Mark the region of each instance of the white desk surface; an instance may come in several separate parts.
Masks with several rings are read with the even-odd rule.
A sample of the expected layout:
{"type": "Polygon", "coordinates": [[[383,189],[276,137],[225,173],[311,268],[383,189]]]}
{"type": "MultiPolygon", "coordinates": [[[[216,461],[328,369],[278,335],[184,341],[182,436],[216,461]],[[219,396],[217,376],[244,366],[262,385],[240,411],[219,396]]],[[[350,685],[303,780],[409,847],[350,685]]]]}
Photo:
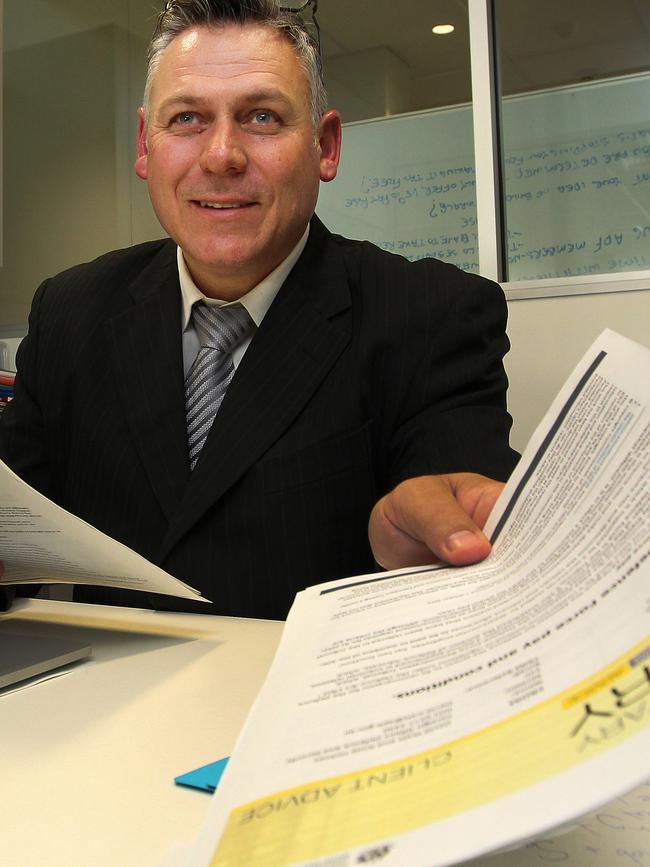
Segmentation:
{"type": "Polygon", "coordinates": [[[174,785],[175,776],[230,754],[235,738],[270,664],[283,627],[280,622],[158,612],[49,601],[20,601],[1,621],[17,628],[89,641],[94,657],[64,676],[0,697],[0,866],[5,867],[152,867],[161,861],[174,841],[192,840],[203,822],[210,795],[174,785]]]}
{"type": "MultiPolygon", "coordinates": [[[[193,841],[210,803],[209,795],[173,785],[176,775],[230,754],[239,729],[270,664],[283,625],[279,622],[165,613],[38,600],[20,601],[0,622],[11,622],[11,628],[88,640],[93,646],[93,660],[74,667],[70,673],[10,694],[0,694],[0,866],[5,867],[158,867],[174,844],[193,841]]],[[[573,831],[541,841],[526,848],[472,862],[475,867],[536,867],[555,863],[573,867],[650,867],[650,784],[584,819],[573,831]]]]}

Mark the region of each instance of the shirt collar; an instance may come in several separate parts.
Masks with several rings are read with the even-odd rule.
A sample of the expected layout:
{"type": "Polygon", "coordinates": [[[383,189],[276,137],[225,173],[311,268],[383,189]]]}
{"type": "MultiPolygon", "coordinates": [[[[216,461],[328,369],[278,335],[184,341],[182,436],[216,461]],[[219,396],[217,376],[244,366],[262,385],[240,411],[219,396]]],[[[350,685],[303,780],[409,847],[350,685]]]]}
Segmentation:
{"type": "Polygon", "coordinates": [[[303,235],[288,256],[269,274],[251,290],[235,302],[225,302],[221,300],[209,298],[200,291],[194,282],[185,262],[181,248],[177,247],[177,262],[182,298],[183,332],[189,327],[192,306],[195,302],[200,300],[210,305],[225,306],[229,303],[242,303],[258,328],[285,280],[301,254],[306,244],[309,233],[309,223],[303,235]]]}

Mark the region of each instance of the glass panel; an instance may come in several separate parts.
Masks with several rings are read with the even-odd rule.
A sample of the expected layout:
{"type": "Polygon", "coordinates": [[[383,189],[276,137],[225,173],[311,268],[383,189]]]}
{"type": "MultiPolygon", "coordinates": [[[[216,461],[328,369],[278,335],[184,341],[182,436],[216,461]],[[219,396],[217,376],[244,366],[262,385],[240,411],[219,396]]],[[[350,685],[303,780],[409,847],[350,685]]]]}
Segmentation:
{"type": "Polygon", "coordinates": [[[402,0],[398,4],[392,0],[320,0],[318,10],[326,82],[331,103],[339,109],[345,122],[471,102],[471,81],[467,0],[402,0]],[[431,28],[440,24],[453,24],[455,31],[446,35],[434,35],[431,28]]]}
{"type": "Polygon", "coordinates": [[[471,108],[465,107],[407,115],[403,117],[347,125],[344,130],[343,158],[337,179],[331,183],[322,185],[317,212],[331,229],[348,237],[371,240],[381,247],[414,260],[432,256],[448,261],[466,270],[478,271],[475,184],[471,108]]]}
{"type": "Polygon", "coordinates": [[[374,0],[320,0],[319,13],[326,82],[331,105],[341,111],[344,124],[342,163],[336,181],[322,185],[317,212],[330,228],[349,237],[368,239],[411,260],[433,255],[475,272],[478,268],[473,139],[471,109],[471,84],[467,3],[449,0],[374,0]],[[454,24],[454,32],[443,37],[432,34],[434,24],[454,24]]]}
{"type": "Polygon", "coordinates": [[[502,75],[504,89],[503,110],[506,181],[506,205],[510,280],[554,278],[650,269],[650,40],[650,5],[632,1],[613,4],[608,0],[577,0],[540,4],[534,0],[501,0],[498,4],[502,75]]]}

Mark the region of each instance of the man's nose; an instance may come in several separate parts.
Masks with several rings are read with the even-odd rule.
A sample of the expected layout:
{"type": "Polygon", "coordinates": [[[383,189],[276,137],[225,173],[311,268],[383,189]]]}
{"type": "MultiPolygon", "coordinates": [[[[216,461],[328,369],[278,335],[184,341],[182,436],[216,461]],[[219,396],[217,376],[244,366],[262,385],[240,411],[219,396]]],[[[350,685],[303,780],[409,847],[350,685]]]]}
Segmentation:
{"type": "Polygon", "coordinates": [[[241,133],[233,123],[227,122],[216,123],[212,129],[204,132],[204,139],[205,143],[199,159],[201,170],[210,173],[240,173],[245,170],[247,163],[247,158],[241,137],[241,133]]]}

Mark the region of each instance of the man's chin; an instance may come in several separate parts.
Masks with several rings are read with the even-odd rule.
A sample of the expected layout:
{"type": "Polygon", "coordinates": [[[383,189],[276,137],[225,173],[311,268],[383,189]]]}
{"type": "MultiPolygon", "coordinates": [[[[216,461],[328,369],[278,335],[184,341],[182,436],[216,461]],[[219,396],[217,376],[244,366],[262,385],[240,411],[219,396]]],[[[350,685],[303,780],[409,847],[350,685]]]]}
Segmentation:
{"type": "Polygon", "coordinates": [[[235,300],[253,288],[276,266],[265,263],[264,258],[256,255],[249,245],[238,244],[221,245],[216,249],[212,246],[206,249],[188,249],[181,244],[186,264],[198,288],[207,295],[225,300],[235,300]]]}

